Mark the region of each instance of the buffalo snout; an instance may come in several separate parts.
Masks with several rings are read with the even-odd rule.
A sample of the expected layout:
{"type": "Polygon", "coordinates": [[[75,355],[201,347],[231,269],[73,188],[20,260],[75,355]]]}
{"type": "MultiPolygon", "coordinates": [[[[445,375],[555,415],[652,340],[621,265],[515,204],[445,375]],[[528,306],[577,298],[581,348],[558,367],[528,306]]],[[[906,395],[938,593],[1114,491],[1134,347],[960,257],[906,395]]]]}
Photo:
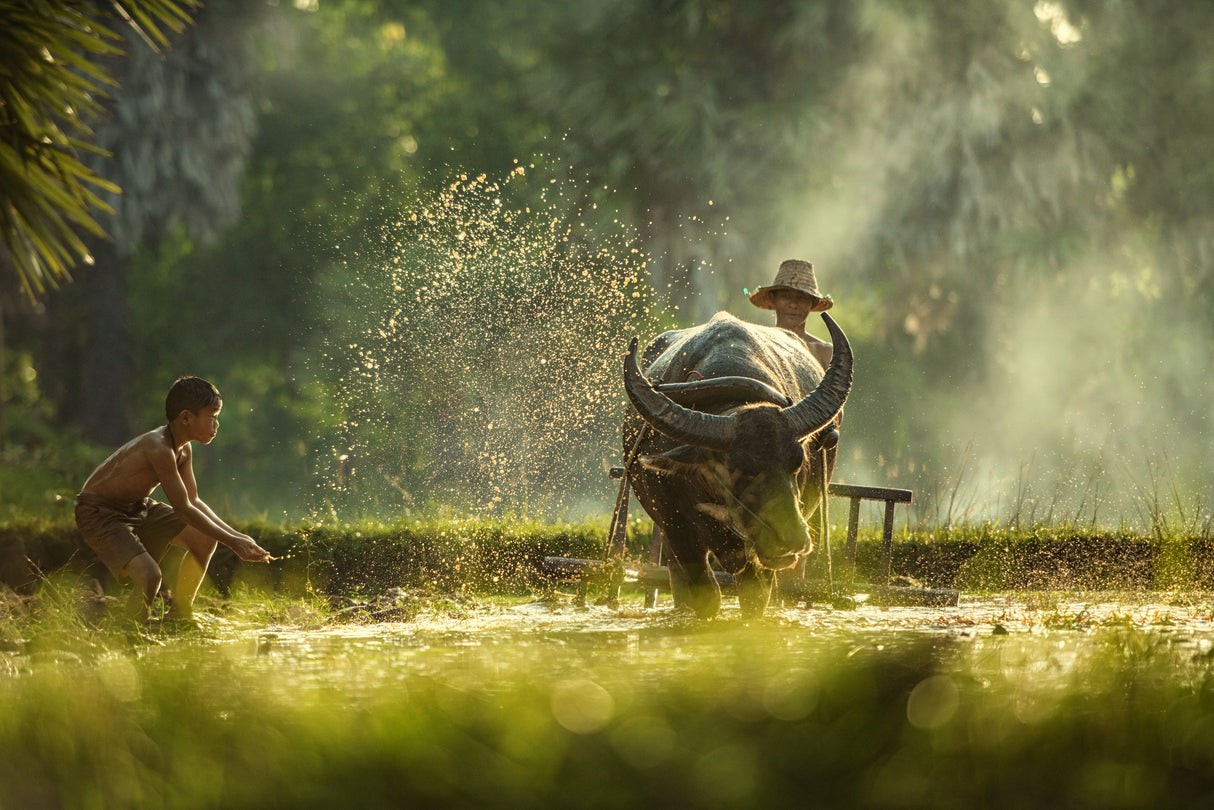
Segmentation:
{"type": "Polygon", "coordinates": [[[771,569],[782,569],[793,565],[799,556],[811,550],[812,540],[791,484],[787,479],[768,490],[769,497],[763,500],[743,522],[747,529],[746,533],[753,543],[753,552],[762,566],[771,569]]]}

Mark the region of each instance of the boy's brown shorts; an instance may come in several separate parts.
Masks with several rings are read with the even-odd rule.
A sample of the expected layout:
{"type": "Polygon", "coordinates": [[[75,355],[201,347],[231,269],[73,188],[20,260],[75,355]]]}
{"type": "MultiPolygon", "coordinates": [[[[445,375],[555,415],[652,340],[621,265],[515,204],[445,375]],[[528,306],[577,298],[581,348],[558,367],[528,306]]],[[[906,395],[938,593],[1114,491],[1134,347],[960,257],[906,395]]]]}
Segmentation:
{"type": "Polygon", "coordinates": [[[185,523],[172,508],[151,498],[145,498],[132,503],[119,503],[97,495],[81,493],[76,498],[75,519],[84,543],[94,550],[105,565],[116,577],[137,555],[146,552],[159,562],[171,542],[185,527],[185,523]]]}

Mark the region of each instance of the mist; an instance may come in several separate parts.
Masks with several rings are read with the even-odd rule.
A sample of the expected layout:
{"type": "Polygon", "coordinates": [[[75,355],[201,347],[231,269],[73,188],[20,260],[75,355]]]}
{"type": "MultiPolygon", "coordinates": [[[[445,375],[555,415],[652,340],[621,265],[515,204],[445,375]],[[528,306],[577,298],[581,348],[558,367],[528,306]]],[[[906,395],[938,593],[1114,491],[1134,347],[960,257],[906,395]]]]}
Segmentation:
{"type": "Polygon", "coordinates": [[[1115,157],[1107,133],[1096,130],[1079,100],[1094,94],[1095,66],[1120,54],[1135,14],[1111,15],[1103,27],[1072,24],[1062,3],[1025,4],[1003,21],[1022,36],[1018,51],[1008,52],[1005,39],[971,35],[964,59],[949,59],[909,15],[882,3],[868,3],[868,26],[880,29],[882,47],[846,73],[835,97],[833,128],[811,144],[812,153],[832,165],[827,184],[785,198],[784,237],[766,263],[793,256],[815,260],[820,283],[837,301],[832,314],[854,339],[857,369],[836,480],[912,488],[917,497],[906,518],[923,527],[982,521],[1008,525],[1060,524],[1209,532],[1214,459],[1210,420],[1211,394],[1210,237],[1191,229],[1170,233],[1135,210],[1135,199],[1157,180],[1115,157]]]}
{"type": "MultiPolygon", "coordinates": [[[[131,360],[130,408],[115,408],[106,430],[130,434],[120,417],[154,425],[165,385],[184,370],[214,379],[230,402],[222,447],[198,456],[209,496],[239,512],[338,518],[452,512],[561,518],[605,513],[616,492],[606,470],[620,461],[618,428],[626,407],[618,365],[628,341],[703,322],[721,309],[759,324],[773,321],[742,292],[771,281],[782,259],[810,260],[856,355],[856,378],[843,423],[838,481],[913,489],[914,503],[897,517],[919,528],[988,520],[998,525],[1071,524],[1158,531],[1209,531],[1214,448],[1209,440],[1214,287],[1214,162],[1208,158],[1214,115],[1214,62],[1204,37],[1214,19],[1206,4],[1105,4],[1011,0],[985,4],[834,0],[756,4],[533,3],[363,4],[333,1],[262,6],[240,26],[249,58],[231,62],[230,101],[256,117],[237,220],[208,242],[184,223],[103,257],[84,285],[23,310],[4,298],[9,446],[38,448],[47,436],[100,437],[83,421],[86,369],[99,367],[101,350],[131,360]],[[122,307],[98,308],[105,300],[126,301],[136,333],[117,322],[122,307]]],[[[178,179],[172,167],[206,165],[173,151],[215,146],[207,120],[155,141],[166,149],[157,194],[189,203],[205,170],[178,179]]],[[[133,59],[118,120],[143,121],[161,102],[133,59]]],[[[163,65],[190,77],[213,51],[203,40],[163,65]]],[[[184,82],[191,114],[223,116],[203,87],[184,82]]],[[[185,35],[231,42],[231,29],[199,25],[185,35]]]]}

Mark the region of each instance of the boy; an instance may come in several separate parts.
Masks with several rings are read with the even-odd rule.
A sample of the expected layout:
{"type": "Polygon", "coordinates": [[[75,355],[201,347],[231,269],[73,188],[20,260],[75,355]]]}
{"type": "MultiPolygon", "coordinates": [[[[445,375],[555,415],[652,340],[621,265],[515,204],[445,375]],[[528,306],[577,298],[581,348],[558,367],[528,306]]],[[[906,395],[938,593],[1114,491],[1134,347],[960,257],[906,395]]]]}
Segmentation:
{"type": "Polygon", "coordinates": [[[227,545],[244,561],[269,562],[271,555],[251,538],[226,525],[199,497],[192,467],[192,441],[209,444],[217,434],[222,398],[214,385],[198,377],[181,377],[173,384],[166,398],[166,425],[138,436],[119,448],[92,473],[76,498],[75,519],[83,539],[117,578],[129,577],[136,586],[127,608],[132,617],[146,621],[162,580],[159,563],[171,543],[188,550],[180,567],[170,618],[191,619],[193,601],[218,542],[227,545]],[[159,484],[171,507],[148,497],[159,484]]]}

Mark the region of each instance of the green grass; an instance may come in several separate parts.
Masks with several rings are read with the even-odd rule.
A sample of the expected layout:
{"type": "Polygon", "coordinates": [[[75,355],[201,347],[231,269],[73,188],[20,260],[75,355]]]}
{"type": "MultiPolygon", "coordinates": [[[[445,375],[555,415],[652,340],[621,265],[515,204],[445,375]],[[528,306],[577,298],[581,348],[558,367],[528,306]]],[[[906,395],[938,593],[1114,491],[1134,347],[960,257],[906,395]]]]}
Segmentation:
{"type": "Polygon", "coordinates": [[[100,599],[66,571],[45,579],[31,596],[0,596],[0,808],[113,807],[197,808],[379,806],[474,807],[764,806],[885,807],[1206,807],[1214,791],[1214,633],[1206,616],[1182,633],[1111,610],[1096,614],[1053,591],[1024,594],[1020,609],[1037,614],[1031,629],[1004,634],[984,628],[950,634],[829,632],[781,620],[700,622],[623,608],[629,631],[476,632],[481,612],[530,601],[519,596],[483,597],[433,590],[293,594],[237,582],[226,599],[208,584],[199,599],[201,629],[132,628],[112,601],[100,599]],[[399,624],[370,640],[340,630],[384,618],[399,624]]]}
{"type": "Polygon", "coordinates": [[[279,651],[263,624],[311,615],[319,628],[340,621],[332,605],[248,593],[230,602],[209,601],[213,630],[174,636],[77,635],[89,619],[70,615],[70,602],[43,605],[22,631],[61,632],[57,642],[26,652],[0,652],[0,808],[85,807],[619,807],[623,806],[1024,807],[1206,807],[1214,785],[1214,683],[1210,647],[1120,625],[1084,626],[1082,616],[1059,613],[1048,632],[975,639],[893,635],[883,638],[820,637],[781,625],[716,622],[641,630],[633,642],[607,634],[540,635],[496,641],[453,629],[428,636],[402,630],[399,643],[301,646],[291,655],[279,651]]]}
{"type": "MultiPolygon", "coordinates": [[[[237,523],[281,559],[267,566],[242,564],[222,547],[211,566],[211,579],[222,593],[239,586],[296,596],[315,591],[322,594],[379,593],[392,587],[505,594],[530,594],[547,587],[542,561],[549,556],[601,559],[605,551],[608,522],[604,519],[568,524],[476,518],[444,518],[346,524],[277,524],[265,521],[237,523]]],[[[898,531],[892,547],[892,571],[929,587],[958,589],[970,593],[1016,590],[1193,590],[1214,587],[1214,538],[1199,536],[1142,537],[1126,530],[1101,533],[1074,527],[1045,527],[1017,530],[984,525],[923,532],[898,531]]],[[[93,557],[81,548],[69,514],[26,521],[0,521],[0,582],[24,593],[36,589],[43,576],[65,569],[82,573],[93,557]]],[[[882,544],[878,526],[864,525],[859,533],[854,572],[846,563],[844,526],[831,533],[835,582],[881,582],[882,544]]],[[[630,561],[647,560],[650,522],[635,518],[629,522],[626,555],[630,561]]]]}

